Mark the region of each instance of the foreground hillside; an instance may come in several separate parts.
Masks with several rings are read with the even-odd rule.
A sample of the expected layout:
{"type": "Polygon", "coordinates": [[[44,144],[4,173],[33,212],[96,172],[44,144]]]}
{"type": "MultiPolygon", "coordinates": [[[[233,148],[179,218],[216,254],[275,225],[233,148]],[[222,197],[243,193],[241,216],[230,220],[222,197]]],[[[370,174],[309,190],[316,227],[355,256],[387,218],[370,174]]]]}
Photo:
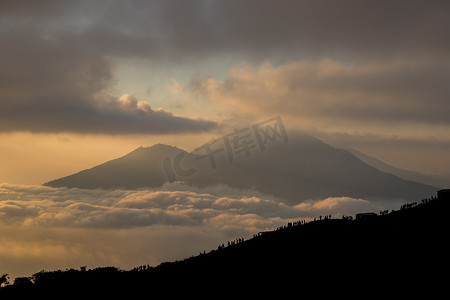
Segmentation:
{"type": "Polygon", "coordinates": [[[0,289],[0,296],[26,294],[51,296],[66,295],[137,295],[165,293],[168,297],[178,295],[200,295],[213,297],[227,293],[249,292],[257,294],[268,292],[311,292],[324,287],[328,292],[356,288],[371,290],[405,287],[407,291],[432,284],[435,289],[439,287],[439,280],[446,277],[439,275],[448,261],[448,217],[450,200],[448,195],[419,201],[402,207],[398,211],[384,212],[379,215],[364,215],[360,218],[332,219],[324,216],[310,222],[299,221],[270,232],[256,233],[252,239],[245,241],[241,239],[220,245],[218,249],[180,261],[164,263],[156,267],[142,266],[129,271],[123,271],[114,267],[46,272],[42,271],[29,278],[16,279],[15,284],[0,289]],[[403,284],[418,284],[408,287],[403,284]]]}

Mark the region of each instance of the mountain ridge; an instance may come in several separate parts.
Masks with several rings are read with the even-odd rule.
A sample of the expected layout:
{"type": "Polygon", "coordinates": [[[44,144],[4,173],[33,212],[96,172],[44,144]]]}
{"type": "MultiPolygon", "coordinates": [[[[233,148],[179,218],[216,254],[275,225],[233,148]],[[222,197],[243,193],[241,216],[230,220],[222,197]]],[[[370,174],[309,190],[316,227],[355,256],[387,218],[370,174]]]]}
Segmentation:
{"type": "Polygon", "coordinates": [[[159,169],[161,160],[167,156],[169,152],[174,153],[182,150],[175,147],[162,144],[156,144],[150,147],[139,147],[123,156],[67,176],[44,183],[44,186],[93,189],[98,188],[110,189],[114,188],[135,189],[145,187],[158,187],[166,182],[166,178],[159,172],[152,172],[152,169],[159,169]]]}
{"type": "Polygon", "coordinates": [[[386,163],[375,157],[370,156],[355,149],[349,148],[343,148],[348,151],[354,155],[359,159],[367,164],[372,166],[386,173],[389,173],[404,179],[422,183],[442,188],[443,187],[448,186],[450,182],[442,178],[436,177],[438,176],[427,175],[417,172],[403,169],[395,167],[386,163]]]}
{"type": "Polygon", "coordinates": [[[210,185],[225,184],[234,188],[251,189],[286,200],[290,203],[297,203],[309,199],[321,199],[329,197],[342,196],[380,201],[384,199],[413,199],[418,196],[425,197],[436,190],[435,187],[402,179],[394,175],[383,172],[365,163],[346,150],[333,147],[311,136],[301,133],[291,134],[289,142],[285,143],[280,141],[268,143],[263,151],[259,151],[255,145],[245,151],[228,153],[220,139],[215,139],[197,148],[190,153],[178,148],[162,144],[157,144],[150,147],[140,147],[120,158],[109,161],[89,169],[45,183],[44,185],[55,187],[100,188],[119,188],[132,189],[161,187],[165,182],[182,181],[201,187],[205,187],[210,185]]]}

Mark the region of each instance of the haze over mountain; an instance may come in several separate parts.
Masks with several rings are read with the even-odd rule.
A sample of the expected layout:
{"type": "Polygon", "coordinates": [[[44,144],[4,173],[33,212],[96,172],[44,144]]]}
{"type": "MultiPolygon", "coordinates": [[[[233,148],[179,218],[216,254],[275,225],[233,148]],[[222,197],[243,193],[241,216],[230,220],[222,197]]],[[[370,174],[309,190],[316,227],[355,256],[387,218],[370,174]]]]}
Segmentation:
{"type": "Polygon", "coordinates": [[[394,167],[378,159],[351,148],[346,148],[347,152],[348,151],[365,163],[376,168],[381,171],[392,174],[399,177],[404,179],[439,187],[445,187],[450,185],[450,180],[444,176],[440,175],[428,175],[417,172],[402,169],[394,167]]]}
{"type": "Polygon", "coordinates": [[[112,189],[117,188],[131,189],[159,187],[168,181],[182,181],[195,186],[203,187],[212,185],[223,184],[236,188],[251,189],[286,200],[290,203],[297,203],[309,199],[321,199],[334,196],[345,196],[379,201],[391,199],[402,199],[409,200],[427,196],[435,192],[436,188],[428,185],[406,180],[391,174],[386,173],[366,164],[348,151],[330,146],[311,136],[301,133],[290,133],[289,139],[275,136],[261,144],[248,140],[245,145],[241,143],[239,148],[230,148],[235,144],[227,142],[228,136],[216,139],[198,148],[190,153],[178,148],[161,144],[139,148],[122,157],[74,174],[45,183],[47,186],[91,189],[96,188],[112,189]]]}

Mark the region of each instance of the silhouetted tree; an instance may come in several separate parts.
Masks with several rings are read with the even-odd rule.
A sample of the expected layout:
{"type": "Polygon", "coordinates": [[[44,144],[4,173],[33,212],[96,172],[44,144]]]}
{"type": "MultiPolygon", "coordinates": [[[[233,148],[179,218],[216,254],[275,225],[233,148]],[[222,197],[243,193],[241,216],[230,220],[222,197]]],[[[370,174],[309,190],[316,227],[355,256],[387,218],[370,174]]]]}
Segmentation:
{"type": "Polygon", "coordinates": [[[26,288],[27,287],[31,287],[33,285],[32,281],[30,277],[19,277],[15,278],[13,285],[16,287],[26,288]]]}
{"type": "Polygon", "coordinates": [[[9,284],[9,278],[8,274],[2,274],[4,275],[0,276],[0,287],[2,287],[9,284]]]}

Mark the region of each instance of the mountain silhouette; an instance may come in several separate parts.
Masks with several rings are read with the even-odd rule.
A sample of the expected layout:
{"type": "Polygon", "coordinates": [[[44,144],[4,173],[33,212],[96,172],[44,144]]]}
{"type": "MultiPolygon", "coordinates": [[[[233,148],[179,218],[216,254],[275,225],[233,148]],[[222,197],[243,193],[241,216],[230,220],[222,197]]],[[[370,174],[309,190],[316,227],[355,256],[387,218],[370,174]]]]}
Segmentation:
{"type": "Polygon", "coordinates": [[[394,199],[414,200],[418,197],[426,197],[436,191],[435,187],[403,179],[397,176],[383,172],[365,163],[348,151],[330,146],[315,138],[306,134],[296,132],[290,134],[289,139],[284,141],[280,139],[267,142],[262,150],[254,143],[233,152],[227,151],[221,138],[211,141],[189,153],[176,147],[160,144],[149,147],[141,147],[122,157],[71,175],[45,183],[44,185],[55,187],[82,188],[86,189],[99,188],[110,189],[117,188],[132,189],[161,187],[165,182],[180,181],[200,187],[222,184],[241,189],[251,189],[283,199],[290,203],[297,203],[309,199],[322,199],[327,197],[344,196],[379,201],[394,199]]]}
{"type": "Polygon", "coordinates": [[[135,189],[147,187],[160,187],[168,180],[162,169],[162,163],[165,158],[174,156],[183,150],[170,146],[161,144],[157,144],[150,147],[140,147],[120,158],[109,161],[89,169],[83,170],[77,173],[45,183],[46,186],[91,189],[99,188],[110,189],[135,189]]]}

